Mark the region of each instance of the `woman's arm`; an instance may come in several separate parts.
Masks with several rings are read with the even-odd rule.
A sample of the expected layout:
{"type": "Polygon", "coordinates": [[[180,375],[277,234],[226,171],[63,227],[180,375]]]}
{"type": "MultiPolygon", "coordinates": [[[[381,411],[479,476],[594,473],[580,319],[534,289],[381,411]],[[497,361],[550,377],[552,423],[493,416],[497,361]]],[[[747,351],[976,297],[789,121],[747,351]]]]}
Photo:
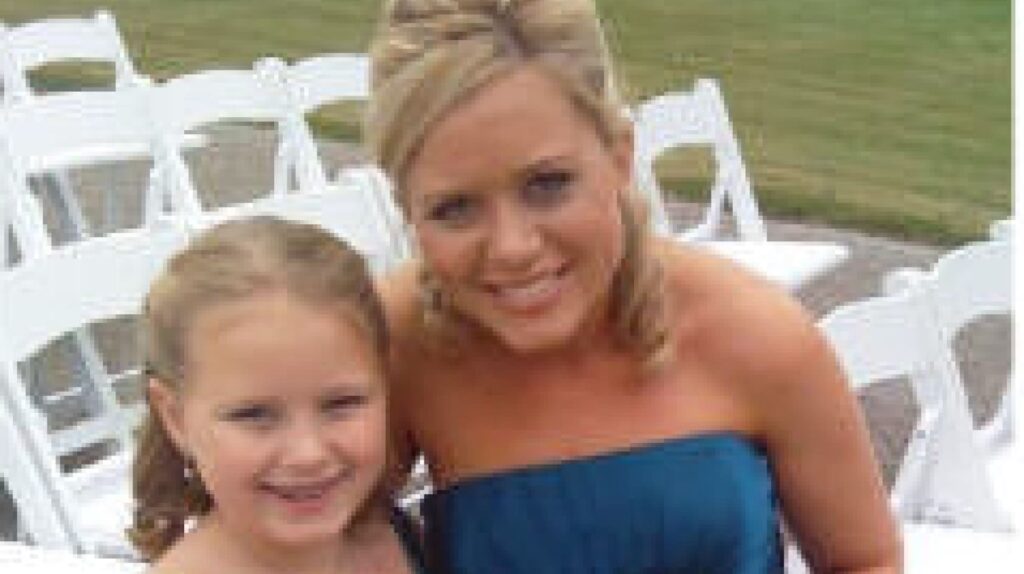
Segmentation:
{"type": "Polygon", "coordinates": [[[753,297],[754,313],[762,318],[761,336],[762,352],[751,361],[756,371],[751,379],[758,419],[773,468],[784,513],[808,565],[816,572],[854,572],[863,573],[902,572],[902,551],[896,523],[892,515],[860,407],[823,336],[801,309],[784,297],[769,291],[753,297]]]}

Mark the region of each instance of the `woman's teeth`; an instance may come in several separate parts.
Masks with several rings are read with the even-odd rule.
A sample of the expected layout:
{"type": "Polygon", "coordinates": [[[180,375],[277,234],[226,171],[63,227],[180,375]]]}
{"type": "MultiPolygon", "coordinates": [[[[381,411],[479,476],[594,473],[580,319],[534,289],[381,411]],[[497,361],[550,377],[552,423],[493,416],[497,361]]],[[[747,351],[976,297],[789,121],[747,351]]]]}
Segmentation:
{"type": "Polygon", "coordinates": [[[546,301],[557,289],[558,279],[553,273],[521,285],[498,287],[494,292],[503,303],[512,307],[530,307],[546,301]]]}

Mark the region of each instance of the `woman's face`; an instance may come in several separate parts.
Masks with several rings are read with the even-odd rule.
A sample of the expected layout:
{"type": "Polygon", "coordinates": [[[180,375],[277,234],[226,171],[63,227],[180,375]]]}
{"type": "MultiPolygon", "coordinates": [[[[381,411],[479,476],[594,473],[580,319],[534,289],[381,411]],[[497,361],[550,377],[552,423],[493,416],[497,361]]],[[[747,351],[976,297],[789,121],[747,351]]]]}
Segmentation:
{"type": "Polygon", "coordinates": [[[178,399],[153,386],[164,423],[180,448],[194,459],[198,472],[215,503],[211,518],[246,539],[265,545],[333,544],[374,488],[383,469],[385,457],[385,397],[380,365],[369,336],[335,308],[309,305],[283,293],[271,293],[215,306],[200,313],[189,333],[186,389],[178,399]]]}
{"type": "Polygon", "coordinates": [[[606,318],[611,284],[623,254],[624,235],[619,197],[630,183],[632,145],[626,134],[610,146],[599,135],[593,123],[578,111],[561,86],[536,68],[522,67],[491,82],[440,120],[428,133],[404,177],[410,215],[426,264],[456,309],[495,334],[498,339],[517,352],[550,350],[569,343],[586,327],[597,325],[606,318]]]}

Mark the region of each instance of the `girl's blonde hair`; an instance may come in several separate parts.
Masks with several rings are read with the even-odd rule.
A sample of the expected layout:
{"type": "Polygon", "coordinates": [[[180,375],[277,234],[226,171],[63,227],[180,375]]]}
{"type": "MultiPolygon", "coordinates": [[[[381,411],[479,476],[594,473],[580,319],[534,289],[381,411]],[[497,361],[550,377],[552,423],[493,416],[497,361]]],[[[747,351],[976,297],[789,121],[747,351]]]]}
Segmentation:
{"type": "MultiPolygon", "coordinates": [[[[311,304],[317,305],[364,329],[383,361],[388,344],[382,308],[363,258],[340,239],[315,226],[264,216],[224,223],[208,230],[172,259],[152,285],[145,300],[141,318],[142,344],[146,374],[179,394],[187,378],[187,338],[197,317],[210,307],[280,290],[311,304]]],[[[146,559],[157,559],[183,534],[187,520],[207,513],[214,503],[201,481],[175,446],[150,403],[150,412],[142,428],[133,470],[133,487],[136,506],[129,537],[146,559]]]]}
{"type": "MultiPolygon", "coordinates": [[[[442,117],[494,79],[526,64],[541,70],[559,84],[580,113],[589,120],[607,146],[629,133],[630,127],[615,83],[608,47],[592,0],[388,0],[371,52],[372,66],[372,91],[365,121],[366,137],[373,156],[395,183],[396,200],[409,213],[403,178],[428,132],[442,117]]],[[[659,363],[669,355],[670,341],[661,268],[653,254],[645,201],[631,188],[621,193],[621,213],[625,229],[625,257],[612,286],[612,308],[618,337],[625,347],[638,353],[648,363],[659,363]]],[[[429,316],[437,314],[428,303],[423,305],[427,325],[439,324],[429,316]]],[[[427,293],[424,302],[444,300],[437,293],[427,293]]]]}

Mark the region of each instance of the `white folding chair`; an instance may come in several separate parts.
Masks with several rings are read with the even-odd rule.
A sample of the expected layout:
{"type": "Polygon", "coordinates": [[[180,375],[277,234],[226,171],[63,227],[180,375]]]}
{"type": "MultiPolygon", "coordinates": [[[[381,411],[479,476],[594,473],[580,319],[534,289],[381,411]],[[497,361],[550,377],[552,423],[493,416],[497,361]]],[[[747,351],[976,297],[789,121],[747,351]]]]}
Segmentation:
{"type": "MultiPolygon", "coordinates": [[[[0,195],[5,207],[0,213],[5,239],[8,226],[12,227],[19,252],[28,257],[49,250],[55,242],[57,233],[47,230],[40,203],[32,190],[32,179],[46,174],[97,165],[112,164],[128,159],[135,161],[153,153],[152,141],[154,133],[147,116],[145,98],[146,85],[139,85],[115,91],[90,91],[47,94],[0,107],[0,195]],[[130,158],[121,153],[111,153],[113,149],[131,150],[130,158]]],[[[142,203],[150,192],[141,188],[136,201],[142,219],[142,203]]],[[[132,203],[126,198],[122,198],[125,203],[132,203]]]]}
{"type": "Polygon", "coordinates": [[[31,97],[35,92],[29,81],[29,74],[40,67],[57,62],[74,61],[87,61],[108,63],[113,66],[115,87],[125,87],[138,81],[139,77],[129,56],[114,18],[109,12],[100,10],[92,18],[58,18],[35,21],[0,30],[0,76],[3,82],[3,97],[5,105],[31,97]]]}
{"type": "Polygon", "coordinates": [[[768,241],[765,226],[718,83],[710,79],[698,79],[692,91],[666,93],[642,102],[633,112],[635,143],[635,179],[638,187],[648,200],[655,230],[663,234],[675,234],[680,240],[696,242],[755,271],[791,289],[795,289],[833,269],[846,259],[848,252],[845,246],[833,243],[768,241]],[[716,166],[709,199],[702,222],[690,229],[679,232],[673,230],[665,205],[666,197],[659,184],[654,168],[656,159],[670,149],[692,146],[711,148],[716,166]],[[734,216],[737,240],[727,240],[722,237],[726,207],[734,216]]]}
{"type": "MultiPolygon", "coordinates": [[[[951,339],[968,319],[990,313],[1008,312],[1010,243],[994,241],[966,246],[944,256],[928,273],[922,274],[896,288],[890,283],[883,295],[845,304],[833,310],[819,321],[854,389],[899,377],[909,377],[920,411],[889,499],[902,524],[909,572],[1005,571],[980,568],[986,557],[958,555],[957,548],[998,549],[1003,558],[1021,539],[1020,517],[1014,525],[1007,511],[1011,508],[994,487],[992,474],[987,453],[977,441],[951,339]]],[[[789,558],[792,572],[802,571],[797,556],[791,550],[789,558]]]]}
{"type": "Polygon", "coordinates": [[[989,478],[984,469],[984,456],[974,440],[969,412],[959,407],[966,403],[962,388],[939,389],[926,382],[937,377],[959,377],[958,373],[936,359],[934,352],[942,353],[944,359],[952,350],[943,350],[944,342],[930,310],[931,304],[925,292],[910,289],[900,292],[843,305],[830,312],[819,323],[831,342],[848,377],[856,389],[896,377],[909,377],[921,411],[891,494],[893,506],[902,517],[909,520],[925,520],[936,510],[924,484],[935,466],[953,464],[961,470],[957,487],[960,494],[976,501],[970,511],[972,527],[989,527],[1002,525],[989,478]]]}
{"type": "MultiPolygon", "coordinates": [[[[94,62],[110,64],[113,69],[113,89],[120,89],[137,84],[144,80],[135,70],[113,16],[109,12],[100,10],[92,18],[59,18],[39,20],[0,30],[0,75],[2,79],[4,106],[32,98],[37,93],[30,81],[31,72],[49,64],[73,62],[94,62]]],[[[64,237],[79,238],[89,236],[90,228],[67,174],[59,168],[36,178],[38,186],[47,190],[57,205],[57,213],[62,219],[60,226],[64,237]]],[[[102,156],[123,158],[132,156],[138,148],[109,146],[92,150],[102,156]]],[[[113,202],[108,199],[108,210],[114,210],[113,202]]],[[[113,220],[113,214],[107,214],[113,220]]]]}
{"type": "Polygon", "coordinates": [[[947,452],[937,442],[931,458],[906,459],[904,476],[918,477],[903,486],[910,499],[922,506],[910,509],[932,523],[904,524],[908,572],[1016,572],[1024,562],[1024,480],[1024,446],[1019,428],[1013,429],[1013,414],[1023,408],[1024,394],[1011,373],[1000,407],[991,423],[971,434],[972,422],[959,369],[952,348],[954,337],[978,317],[1012,314],[1011,268],[1012,264],[1012,220],[994,223],[990,241],[959,248],[942,257],[929,272],[901,270],[886,278],[889,292],[923,292],[928,299],[928,310],[939,336],[928,339],[942,346],[931,351],[933,370],[914,384],[932,394],[945,397],[944,408],[956,410],[967,429],[958,431],[982,458],[979,465],[991,483],[991,495],[979,495],[977,490],[964,487],[970,473],[963,467],[975,460],[958,460],[955,452],[947,452]],[[994,512],[980,515],[992,497],[998,505],[994,512]]]}
{"type": "MultiPolygon", "coordinates": [[[[937,396],[946,410],[958,413],[957,417],[966,421],[976,444],[984,454],[994,454],[1006,450],[1009,441],[1018,439],[1013,436],[1004,436],[1002,441],[985,440],[998,435],[992,432],[980,433],[975,431],[964,384],[953,348],[956,336],[973,321],[984,316],[1009,315],[1012,309],[1011,271],[1013,241],[997,239],[962,247],[944,255],[929,272],[914,275],[904,271],[887,278],[887,289],[919,293],[924,300],[933,331],[928,352],[931,362],[930,369],[914,382],[917,392],[937,396]]],[[[939,458],[908,459],[905,464],[920,467],[907,476],[919,475],[918,484],[912,487],[918,490],[916,513],[926,518],[969,527],[996,528],[1004,518],[994,514],[979,524],[974,517],[974,507],[985,508],[986,500],[975,501],[971,490],[960,488],[965,463],[950,456],[939,458]]],[[[1009,411],[1010,382],[1003,403],[1009,411]]],[[[993,477],[997,484],[1006,482],[1004,473],[993,477]]],[[[935,454],[946,455],[939,446],[935,454]]],[[[997,488],[995,492],[1010,490],[997,488]]]]}
{"type": "MultiPolygon", "coordinates": [[[[144,410],[144,404],[123,405],[115,396],[115,386],[138,382],[138,371],[130,369],[107,378],[102,387],[113,399],[105,411],[61,422],[46,419],[29,386],[36,384],[60,387],[57,372],[25,381],[17,365],[33,357],[58,338],[103,321],[136,315],[150,283],[168,257],[185,245],[185,232],[171,224],[119,231],[85,241],[68,244],[0,272],[0,408],[9,413],[22,443],[19,449],[35,466],[34,472],[44,480],[55,511],[51,513],[67,528],[66,536],[72,550],[99,554],[133,556],[134,552],[123,535],[131,517],[130,462],[133,455],[133,431],[144,410]],[[62,471],[61,459],[71,467],[62,471]]],[[[50,544],[56,539],[51,531],[29,521],[30,535],[50,544]]]]}
{"type": "MultiPolygon", "coordinates": [[[[348,101],[360,101],[370,98],[370,58],[365,54],[339,53],[329,53],[310,56],[291,63],[285,71],[285,80],[294,106],[300,115],[305,118],[327,105],[348,101]]],[[[328,181],[345,185],[344,179],[359,178],[370,180],[362,182],[351,182],[355,185],[369,185],[379,190],[375,197],[379,204],[377,211],[395,239],[394,256],[397,260],[409,256],[410,250],[402,225],[402,218],[393,200],[388,179],[381,170],[368,166],[360,166],[356,169],[341,170],[331,175],[317,155],[314,160],[319,167],[318,172],[325,174],[328,181]]],[[[313,141],[311,135],[307,138],[297,129],[301,145],[305,141],[313,141]]],[[[310,149],[299,145],[299,149],[310,149]]]]}
{"type": "MultiPolygon", "coordinates": [[[[288,192],[289,176],[282,168],[294,169],[298,189],[323,187],[323,178],[314,154],[294,152],[312,145],[303,143],[304,119],[295,113],[280,75],[282,63],[273,59],[258,62],[253,70],[207,70],[176,77],[153,87],[150,100],[150,116],[159,134],[159,161],[163,163],[161,181],[165,186],[162,199],[155,196],[149,205],[156,209],[195,214],[201,213],[205,207],[182,154],[184,144],[189,133],[195,130],[229,122],[271,123],[276,127],[278,136],[273,186],[269,193],[279,195],[288,192]]],[[[262,191],[251,194],[261,196],[262,191]]]]}
{"type": "MultiPolygon", "coordinates": [[[[15,245],[23,261],[45,256],[55,248],[55,234],[45,224],[39,200],[30,187],[33,177],[49,173],[56,168],[65,169],[105,163],[116,164],[113,157],[96,151],[115,146],[149,149],[153,133],[145,113],[144,86],[132,86],[123,90],[45,94],[0,108],[0,238],[6,239],[11,228],[15,245]]],[[[100,384],[107,376],[104,360],[92,336],[86,329],[73,334],[81,383],[75,386],[80,398],[90,403],[93,410],[108,409],[113,399],[100,384]]],[[[136,199],[141,220],[145,198],[153,193],[145,188],[157,184],[152,178],[150,182],[141,182],[136,199]]],[[[10,261],[13,250],[4,242],[4,262],[10,261]]],[[[128,203],[128,190],[120,190],[124,200],[128,203]]]]}

